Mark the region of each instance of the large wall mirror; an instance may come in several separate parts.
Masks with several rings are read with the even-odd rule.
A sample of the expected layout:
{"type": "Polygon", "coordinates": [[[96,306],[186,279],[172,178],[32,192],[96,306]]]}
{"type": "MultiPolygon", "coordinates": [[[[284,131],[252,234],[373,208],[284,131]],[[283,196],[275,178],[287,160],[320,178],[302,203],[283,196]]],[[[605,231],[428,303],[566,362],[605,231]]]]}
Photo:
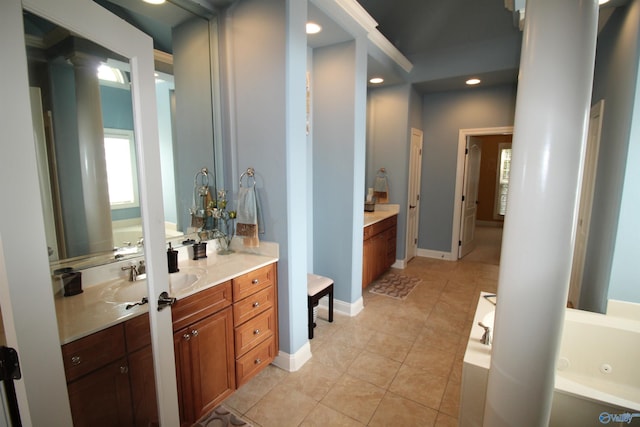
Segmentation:
{"type": "MultiPolygon", "coordinates": [[[[24,12],[24,21],[33,111],[47,239],[52,267],[70,266],[81,269],[143,254],[144,246],[138,189],[129,65],[127,59],[32,14],[24,12]]],[[[211,12],[189,2],[150,5],[137,0],[95,0],[100,5],[153,37],[156,63],[156,91],[166,236],[176,245],[198,230],[192,227],[191,214],[194,204],[194,178],[204,167],[210,172],[209,183],[214,195],[222,173],[221,165],[216,162],[216,128],[215,93],[217,26],[211,12]]]]}

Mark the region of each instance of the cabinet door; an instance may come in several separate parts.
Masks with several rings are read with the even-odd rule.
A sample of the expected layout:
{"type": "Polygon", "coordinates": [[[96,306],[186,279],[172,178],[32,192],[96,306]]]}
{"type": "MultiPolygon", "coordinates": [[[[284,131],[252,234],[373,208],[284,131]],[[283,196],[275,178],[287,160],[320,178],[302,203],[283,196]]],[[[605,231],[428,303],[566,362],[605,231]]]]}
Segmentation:
{"type": "Polygon", "coordinates": [[[159,425],[156,396],[152,349],[150,345],[132,353],[128,357],[134,420],[135,426],[144,426],[159,425]]]}
{"type": "Polygon", "coordinates": [[[123,358],[68,384],[68,391],[74,427],[91,427],[134,426],[133,421],[129,380],[127,361],[123,358]]]}
{"type": "Polygon", "coordinates": [[[363,242],[363,280],[362,287],[365,288],[373,281],[375,260],[374,251],[374,241],[371,237],[363,242]]]}
{"type": "Polygon", "coordinates": [[[231,306],[219,312],[214,314],[179,331],[175,334],[176,346],[176,357],[179,364],[179,383],[183,393],[181,398],[183,410],[183,421],[193,422],[212,410],[235,390],[235,375],[233,329],[233,314],[231,306]]]}

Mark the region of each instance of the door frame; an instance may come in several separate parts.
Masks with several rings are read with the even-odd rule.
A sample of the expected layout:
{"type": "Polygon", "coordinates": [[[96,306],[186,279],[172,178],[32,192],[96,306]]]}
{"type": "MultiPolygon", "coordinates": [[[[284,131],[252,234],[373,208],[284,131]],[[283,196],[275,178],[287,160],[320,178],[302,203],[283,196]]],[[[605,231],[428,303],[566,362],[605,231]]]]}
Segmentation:
{"type": "Polygon", "coordinates": [[[468,137],[475,136],[480,136],[498,134],[513,134],[513,126],[504,126],[500,127],[476,128],[459,129],[457,157],[456,180],[454,198],[452,230],[451,249],[447,259],[454,261],[458,260],[458,243],[460,239],[462,214],[462,199],[464,183],[465,151],[468,137]]]}
{"type": "Polygon", "coordinates": [[[411,128],[410,143],[409,173],[408,180],[408,190],[406,219],[405,258],[405,263],[410,261],[417,253],[417,241],[419,226],[420,198],[423,139],[423,131],[416,128],[411,128]],[[411,191],[413,186],[416,196],[415,204],[415,235],[413,239],[410,235],[411,228],[410,223],[412,196],[411,191]],[[414,161],[413,138],[415,134],[419,139],[419,148],[420,152],[416,171],[413,167],[414,161]],[[412,251],[409,250],[412,246],[412,251]]]}
{"type": "MultiPolygon", "coordinates": [[[[37,191],[23,191],[38,187],[36,159],[31,112],[29,105],[27,66],[22,18],[24,8],[130,59],[132,75],[132,93],[141,200],[149,295],[157,295],[163,290],[168,290],[168,276],[166,264],[163,209],[154,80],[153,44],[151,38],[89,0],[3,0],[0,4],[0,51],[12,59],[3,67],[2,98],[12,100],[11,106],[0,106],[0,122],[7,135],[2,146],[4,155],[0,163],[0,196],[5,200],[13,200],[30,209],[5,209],[0,222],[0,254],[4,248],[4,263],[0,264],[0,296],[3,302],[2,313],[8,345],[16,348],[20,359],[23,379],[15,383],[22,420],[24,425],[71,425],[71,419],[54,302],[48,261],[40,196],[37,191]],[[38,326],[33,323],[33,313],[38,313],[38,326]],[[47,354],[47,363],[42,363],[42,354],[47,354]]],[[[173,342],[170,310],[157,311],[157,300],[150,297],[149,308],[158,405],[161,425],[179,426],[173,342]]]]}

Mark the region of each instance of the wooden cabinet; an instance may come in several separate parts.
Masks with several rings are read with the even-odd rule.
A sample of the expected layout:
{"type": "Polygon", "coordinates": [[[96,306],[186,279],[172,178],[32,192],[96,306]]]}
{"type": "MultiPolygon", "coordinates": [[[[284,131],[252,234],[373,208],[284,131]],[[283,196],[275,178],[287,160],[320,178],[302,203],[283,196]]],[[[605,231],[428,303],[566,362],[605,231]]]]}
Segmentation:
{"type": "Polygon", "coordinates": [[[397,232],[397,214],[378,222],[364,228],[363,237],[363,277],[362,286],[365,288],[387,270],[388,270],[395,261],[397,232]]]}
{"type": "Polygon", "coordinates": [[[180,419],[182,423],[191,424],[213,409],[235,390],[234,336],[231,288],[231,282],[227,282],[178,301],[173,308],[174,343],[176,358],[176,368],[179,390],[180,419]]]}
{"type": "Polygon", "coordinates": [[[74,426],[147,426],[158,419],[155,395],[155,386],[151,353],[148,316],[142,315],[123,324],[119,324],[62,346],[63,359],[74,426]]]}
{"type": "Polygon", "coordinates": [[[277,276],[276,264],[272,264],[233,279],[233,308],[235,331],[235,361],[236,383],[239,388],[272,362],[276,356],[278,351],[277,298],[277,276]]]}
{"type": "MultiPolygon", "coordinates": [[[[273,263],[179,300],[172,307],[172,319],[180,416],[182,425],[190,425],[219,405],[222,401],[273,361],[278,351],[277,282],[277,264],[273,263]]],[[[74,426],[150,426],[158,424],[154,368],[148,315],[144,314],[62,346],[62,351],[74,426]]]]}

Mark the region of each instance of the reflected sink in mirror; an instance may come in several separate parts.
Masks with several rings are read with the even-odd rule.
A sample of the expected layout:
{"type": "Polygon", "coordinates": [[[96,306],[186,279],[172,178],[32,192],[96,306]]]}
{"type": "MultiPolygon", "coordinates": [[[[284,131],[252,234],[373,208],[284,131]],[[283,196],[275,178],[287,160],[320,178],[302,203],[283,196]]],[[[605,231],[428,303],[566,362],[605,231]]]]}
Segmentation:
{"type": "MultiPolygon", "coordinates": [[[[146,277],[132,282],[125,279],[116,280],[104,289],[101,296],[105,301],[117,303],[134,302],[138,302],[148,294],[147,287],[147,282],[146,277]]],[[[169,293],[173,296],[188,290],[198,284],[200,279],[206,276],[206,270],[201,268],[181,268],[179,272],[169,274],[169,293]]]]}

